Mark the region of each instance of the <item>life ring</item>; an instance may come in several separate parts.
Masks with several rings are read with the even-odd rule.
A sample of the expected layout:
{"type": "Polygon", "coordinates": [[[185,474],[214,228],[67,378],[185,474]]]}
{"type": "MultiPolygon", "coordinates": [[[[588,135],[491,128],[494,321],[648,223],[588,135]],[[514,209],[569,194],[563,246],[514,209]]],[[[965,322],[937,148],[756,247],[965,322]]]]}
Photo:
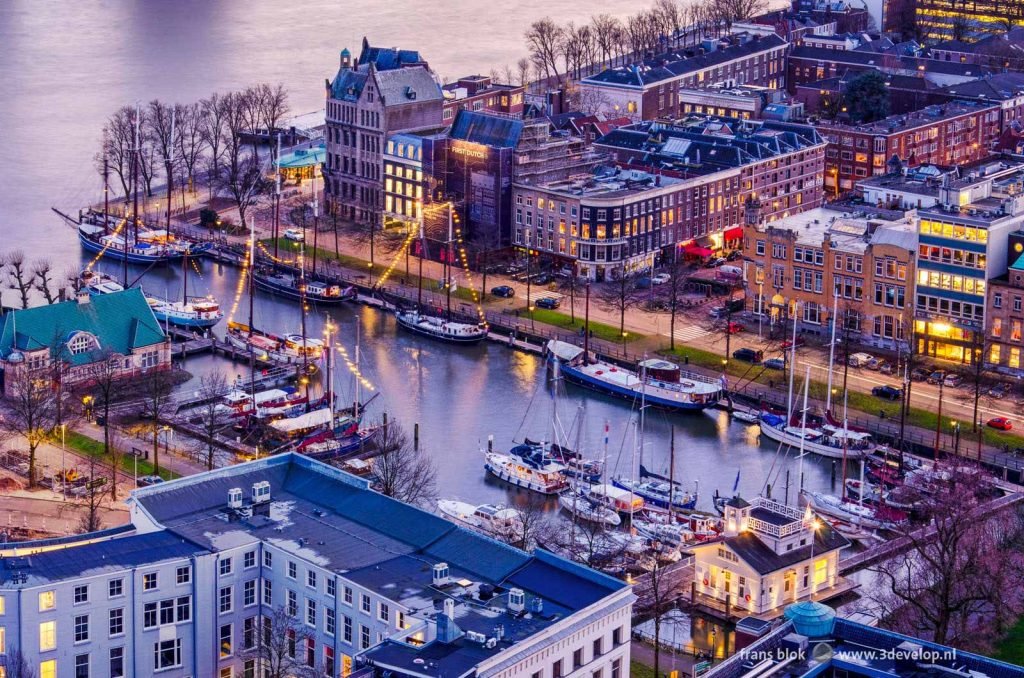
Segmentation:
{"type": "Polygon", "coordinates": [[[745,601],[749,603],[751,600],[751,595],[749,594],[748,593],[745,597],[745,601]]]}
{"type": "Polygon", "coordinates": [[[595,375],[602,375],[603,373],[603,371],[599,370],[595,372],[595,375]]]}
{"type": "Polygon", "coordinates": [[[608,371],[612,372],[616,372],[617,370],[617,368],[613,367],[608,371]]]}
{"type": "Polygon", "coordinates": [[[709,586],[709,581],[706,577],[703,581],[703,585],[706,587],[707,586],[709,586]]]}

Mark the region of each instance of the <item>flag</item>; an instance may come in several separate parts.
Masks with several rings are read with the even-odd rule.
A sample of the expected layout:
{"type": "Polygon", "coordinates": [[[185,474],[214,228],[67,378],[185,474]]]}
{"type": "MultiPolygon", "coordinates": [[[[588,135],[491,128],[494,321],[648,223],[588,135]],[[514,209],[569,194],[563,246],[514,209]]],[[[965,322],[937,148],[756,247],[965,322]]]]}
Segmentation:
{"type": "Polygon", "coordinates": [[[810,525],[813,519],[813,516],[810,504],[808,502],[804,515],[803,520],[805,524],[810,525]]]}
{"type": "Polygon", "coordinates": [[[737,492],[740,480],[740,470],[738,470],[737,473],[734,484],[733,489],[733,493],[737,492]]]}

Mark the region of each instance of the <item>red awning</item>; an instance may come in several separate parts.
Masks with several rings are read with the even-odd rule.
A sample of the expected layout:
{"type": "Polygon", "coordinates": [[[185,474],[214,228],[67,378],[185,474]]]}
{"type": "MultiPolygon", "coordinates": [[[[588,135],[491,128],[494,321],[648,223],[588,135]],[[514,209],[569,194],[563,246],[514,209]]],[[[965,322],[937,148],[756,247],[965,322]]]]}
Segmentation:
{"type": "Polygon", "coordinates": [[[683,251],[685,255],[707,257],[713,255],[713,250],[709,248],[703,247],[693,244],[684,246],[683,251]]]}
{"type": "Polygon", "coordinates": [[[726,241],[737,240],[742,239],[743,231],[741,226],[738,227],[734,227],[729,229],[724,232],[724,238],[726,241]]]}

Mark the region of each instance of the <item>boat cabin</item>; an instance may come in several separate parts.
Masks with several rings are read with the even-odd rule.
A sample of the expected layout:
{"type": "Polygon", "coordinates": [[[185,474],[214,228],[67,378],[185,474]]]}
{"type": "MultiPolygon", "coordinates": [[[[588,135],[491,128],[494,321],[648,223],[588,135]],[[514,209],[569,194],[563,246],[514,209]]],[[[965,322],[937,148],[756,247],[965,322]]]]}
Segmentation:
{"type": "Polygon", "coordinates": [[[648,359],[638,363],[638,367],[647,378],[658,381],[669,383],[679,383],[681,371],[679,366],[671,362],[661,359],[648,359]]]}
{"type": "Polygon", "coordinates": [[[609,483],[591,486],[589,495],[592,499],[621,513],[634,513],[644,509],[644,499],[635,493],[617,487],[609,483]]]}

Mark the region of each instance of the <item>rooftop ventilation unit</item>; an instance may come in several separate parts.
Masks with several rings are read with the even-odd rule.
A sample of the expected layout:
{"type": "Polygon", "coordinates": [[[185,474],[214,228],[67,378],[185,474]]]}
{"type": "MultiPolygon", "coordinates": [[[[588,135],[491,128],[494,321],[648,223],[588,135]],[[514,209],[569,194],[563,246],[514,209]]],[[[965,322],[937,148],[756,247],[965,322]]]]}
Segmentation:
{"type": "Polygon", "coordinates": [[[514,613],[522,613],[525,609],[525,594],[523,590],[518,588],[514,588],[509,591],[508,598],[508,610],[514,613]]]}
{"type": "Polygon", "coordinates": [[[260,481],[252,484],[252,491],[251,500],[254,505],[259,504],[268,503],[271,497],[270,484],[268,481],[260,481]]]}
{"type": "Polygon", "coordinates": [[[433,566],[432,571],[432,584],[435,586],[444,586],[448,584],[450,580],[448,563],[438,563],[433,566]]]}
{"type": "Polygon", "coordinates": [[[242,489],[236,487],[228,490],[228,503],[227,501],[228,508],[234,509],[238,509],[242,507],[243,496],[242,489]]]}

